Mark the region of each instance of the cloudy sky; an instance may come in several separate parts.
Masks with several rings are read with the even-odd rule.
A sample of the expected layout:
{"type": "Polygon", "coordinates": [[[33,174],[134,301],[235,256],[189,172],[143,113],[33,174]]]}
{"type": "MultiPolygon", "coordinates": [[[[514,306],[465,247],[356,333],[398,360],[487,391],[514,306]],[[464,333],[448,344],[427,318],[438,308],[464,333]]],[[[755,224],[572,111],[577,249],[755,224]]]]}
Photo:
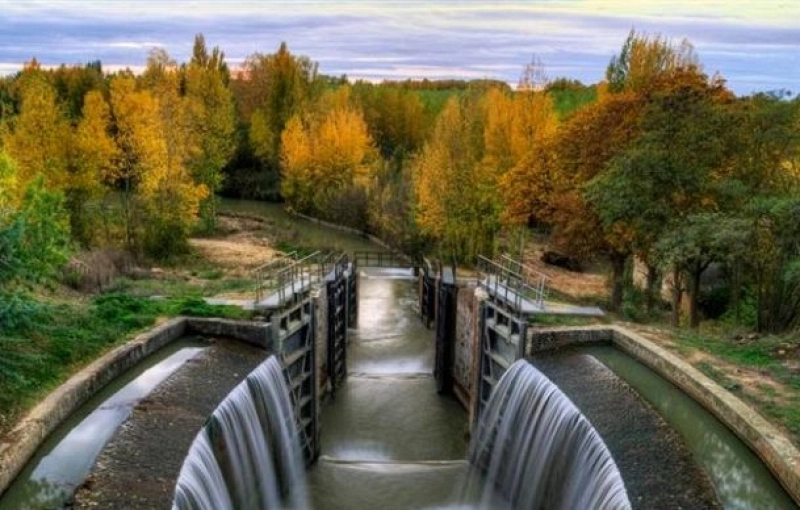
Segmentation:
{"type": "Polygon", "coordinates": [[[430,1],[377,0],[295,1],[74,0],[48,1],[0,0],[0,72],[12,72],[33,56],[46,65],[79,64],[98,59],[108,68],[119,66],[142,66],[151,47],[164,47],[178,62],[187,60],[195,33],[204,33],[209,46],[220,45],[234,67],[253,52],[273,52],[283,40],[293,52],[309,56],[319,63],[322,73],[368,79],[437,78],[496,78],[515,84],[524,65],[536,54],[550,77],[568,76],[591,84],[601,79],[610,57],[618,51],[630,29],[665,36],[677,42],[687,37],[694,45],[707,73],[720,72],[738,94],[785,88],[800,93],[800,0],[545,0],[480,2],[448,0],[430,1]]]}

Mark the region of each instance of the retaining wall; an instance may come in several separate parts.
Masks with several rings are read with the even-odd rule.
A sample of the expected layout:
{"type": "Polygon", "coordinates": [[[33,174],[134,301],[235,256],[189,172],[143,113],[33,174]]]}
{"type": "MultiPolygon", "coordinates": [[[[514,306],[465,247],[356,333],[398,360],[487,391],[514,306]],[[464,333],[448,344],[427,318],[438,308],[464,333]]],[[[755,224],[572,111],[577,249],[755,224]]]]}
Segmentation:
{"type": "Polygon", "coordinates": [[[610,343],[651,368],[661,376],[676,385],[725,424],[746,444],[755,452],[786,490],[796,503],[800,504],[800,451],[771,424],[754,410],[682,359],[652,342],[632,332],[617,326],[595,326],[589,327],[543,329],[529,327],[526,355],[534,355],[538,351],[585,343],[599,342],[610,343]]]}
{"type": "Polygon", "coordinates": [[[231,338],[253,344],[267,349],[271,347],[267,323],[213,319],[178,317],[161,324],[102,356],[66,381],[30,411],[0,443],[0,495],[4,492],[30,459],[47,436],[93,395],[114,379],[137,364],[143,359],[176,339],[192,333],[231,338]]]}

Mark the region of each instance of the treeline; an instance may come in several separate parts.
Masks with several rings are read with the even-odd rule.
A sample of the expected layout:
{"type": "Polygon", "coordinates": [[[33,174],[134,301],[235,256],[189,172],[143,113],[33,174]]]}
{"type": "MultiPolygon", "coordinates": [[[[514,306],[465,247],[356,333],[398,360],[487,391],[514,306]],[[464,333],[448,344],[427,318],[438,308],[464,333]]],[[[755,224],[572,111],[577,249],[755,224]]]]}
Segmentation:
{"type": "Polygon", "coordinates": [[[526,66],[516,90],[496,81],[349,83],[346,79],[323,76],[310,58],[292,54],[284,43],[275,53],[251,55],[240,68],[231,71],[218,47],[209,52],[201,35],[197,37],[190,62],[177,65],[164,51],[152,51],[145,72],[104,74],[99,63],[44,71],[34,61],[16,76],[0,81],[0,116],[6,193],[0,235],[4,236],[37,194],[46,193],[55,225],[68,224],[72,239],[86,246],[113,244],[163,257],[181,249],[193,228],[214,228],[217,194],[283,200],[294,210],[369,231],[412,253],[433,253],[444,259],[470,263],[478,254],[493,255],[510,236],[533,226],[547,230],[557,248],[577,258],[607,258],[613,273],[610,307],[619,311],[629,293],[632,259],[647,266],[647,287],[641,307],[652,311],[660,302],[660,281],[669,274],[676,322],[684,289],[690,297],[690,324],[699,322],[699,303],[710,296],[700,278],[709,266],[718,267],[722,283],[712,289],[717,310],[762,329],[779,330],[797,325],[800,312],[799,102],[764,94],[736,98],[720,76],[706,76],[690,45],[632,32],[608,67],[605,81],[593,87],[565,79],[547,81],[537,61],[526,66]],[[60,207],[67,222],[58,223],[60,207]]]}

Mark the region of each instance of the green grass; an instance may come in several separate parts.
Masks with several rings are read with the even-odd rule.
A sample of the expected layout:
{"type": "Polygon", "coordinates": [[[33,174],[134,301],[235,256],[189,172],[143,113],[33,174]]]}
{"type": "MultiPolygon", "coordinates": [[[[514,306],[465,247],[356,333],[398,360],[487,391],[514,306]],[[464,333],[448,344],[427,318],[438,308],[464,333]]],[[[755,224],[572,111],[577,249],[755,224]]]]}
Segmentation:
{"type": "Polygon", "coordinates": [[[783,341],[778,337],[768,336],[749,341],[743,343],[731,340],[722,335],[712,334],[705,334],[701,332],[679,331],[675,337],[680,344],[698,349],[735,364],[751,368],[773,371],[778,375],[781,363],[774,353],[777,347],[783,341]]]}
{"type": "Polygon", "coordinates": [[[211,316],[241,319],[250,317],[250,313],[236,307],[207,305],[200,297],[186,296],[151,299],[147,297],[116,293],[98,295],[89,303],[70,303],[44,304],[28,301],[29,305],[24,307],[26,320],[20,320],[11,328],[5,322],[0,330],[0,393],[0,435],[6,432],[23,411],[34,404],[78,369],[110,349],[125,342],[133,334],[153,325],[158,317],[182,315],[211,316]]]}
{"type": "Polygon", "coordinates": [[[748,340],[732,340],[730,334],[723,329],[717,328],[712,331],[677,331],[674,337],[678,352],[687,357],[698,350],[712,355],[735,366],[756,370],[761,374],[786,386],[784,390],[780,390],[773,386],[763,383],[756,383],[754,391],[743,391],[740,383],[733,379],[726,371],[707,362],[697,363],[697,368],[728,390],[734,392],[769,420],[785,429],[795,444],[800,444],[800,374],[790,370],[777,353],[779,349],[789,344],[797,342],[797,338],[786,338],[775,336],[766,336],[748,340]]]}

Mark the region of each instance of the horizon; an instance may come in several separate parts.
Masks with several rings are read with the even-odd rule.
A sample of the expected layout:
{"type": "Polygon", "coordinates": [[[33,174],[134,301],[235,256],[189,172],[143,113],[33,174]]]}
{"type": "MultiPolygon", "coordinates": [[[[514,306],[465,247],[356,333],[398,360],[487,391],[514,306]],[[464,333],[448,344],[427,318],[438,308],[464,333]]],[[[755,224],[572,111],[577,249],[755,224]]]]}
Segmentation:
{"type": "Polygon", "coordinates": [[[236,2],[220,6],[208,1],[175,1],[166,6],[153,0],[129,1],[63,0],[55,2],[33,1],[22,4],[1,0],[0,23],[6,28],[0,36],[0,74],[13,74],[34,57],[44,67],[80,65],[99,60],[105,70],[142,69],[151,48],[164,48],[177,62],[188,62],[195,34],[203,33],[209,48],[217,46],[224,51],[229,67],[235,71],[253,53],[273,53],[284,40],[293,54],[304,55],[318,63],[320,74],[377,82],[388,80],[494,79],[515,85],[524,67],[534,59],[541,61],[548,77],[574,79],[590,85],[603,80],[609,60],[618,53],[631,28],[642,34],[661,35],[676,44],[686,38],[692,43],[707,75],[720,74],[737,95],[781,90],[800,91],[800,28],[792,23],[800,17],[800,4],[771,0],[755,4],[745,1],[648,0],[632,7],[621,1],[587,0],[544,0],[536,2],[457,2],[450,0],[393,4],[377,1],[236,2]]]}

